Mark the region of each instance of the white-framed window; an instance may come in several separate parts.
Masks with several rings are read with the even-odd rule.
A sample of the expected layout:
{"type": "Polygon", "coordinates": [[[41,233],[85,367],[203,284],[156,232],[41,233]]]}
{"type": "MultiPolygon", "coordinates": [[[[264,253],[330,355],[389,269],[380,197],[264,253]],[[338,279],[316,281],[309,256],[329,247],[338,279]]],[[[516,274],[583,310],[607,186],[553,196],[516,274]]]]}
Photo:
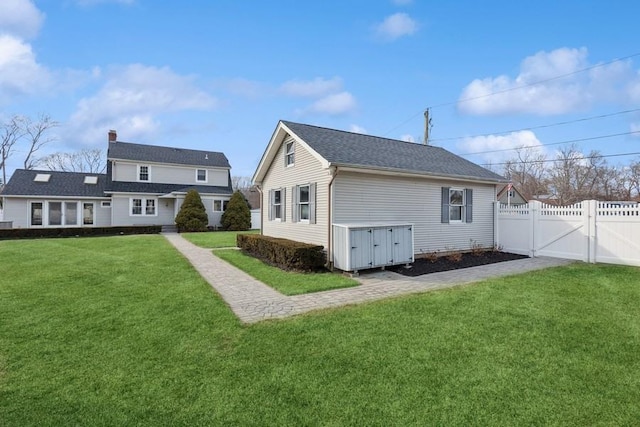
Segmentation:
{"type": "Polygon", "coordinates": [[[150,167],[147,165],[138,165],[138,181],[150,181],[150,167]]]}
{"type": "Polygon", "coordinates": [[[30,226],[44,226],[43,222],[44,204],[43,202],[30,202],[30,226]]]}
{"type": "Polygon", "coordinates": [[[269,220],[278,221],[284,221],[284,200],[285,196],[284,189],[281,188],[279,189],[270,190],[269,194],[270,200],[269,207],[269,220]]]}
{"type": "Polygon", "coordinates": [[[130,216],[157,216],[157,202],[155,198],[130,198],[130,216]]]}
{"type": "Polygon", "coordinates": [[[207,182],[207,170],[205,169],[197,169],[196,172],[196,182],[207,182]]]}
{"type": "Polygon", "coordinates": [[[286,167],[293,166],[295,162],[295,146],[294,141],[290,141],[285,144],[285,165],[286,167]]]}
{"type": "Polygon", "coordinates": [[[316,187],[316,183],[298,185],[292,188],[292,222],[298,222],[315,224],[315,209],[316,187]]]}
{"type": "Polygon", "coordinates": [[[82,215],[82,224],[85,225],[94,225],[94,203],[90,202],[84,202],[83,204],[82,215]]]}
{"type": "Polygon", "coordinates": [[[111,201],[101,201],[101,208],[111,208],[111,201]]]}
{"type": "Polygon", "coordinates": [[[442,199],[441,222],[444,223],[472,223],[472,205],[473,193],[472,189],[457,188],[451,187],[442,187],[442,199]]]}
{"type": "Polygon", "coordinates": [[[228,200],[224,200],[216,199],[213,202],[213,211],[216,212],[224,212],[226,209],[228,204],[228,200]]]}

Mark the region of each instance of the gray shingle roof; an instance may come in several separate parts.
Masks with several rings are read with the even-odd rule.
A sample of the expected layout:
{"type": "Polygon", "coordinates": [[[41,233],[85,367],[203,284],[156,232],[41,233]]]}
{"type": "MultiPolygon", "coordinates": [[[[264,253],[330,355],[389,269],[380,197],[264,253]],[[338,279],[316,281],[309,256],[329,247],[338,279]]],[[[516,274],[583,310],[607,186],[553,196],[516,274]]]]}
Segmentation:
{"type": "Polygon", "coordinates": [[[108,185],[105,191],[109,193],[114,192],[139,193],[160,194],[167,194],[173,192],[186,192],[191,189],[195,189],[201,194],[233,194],[232,187],[193,185],[173,184],[134,182],[111,181],[108,185]]]}
{"type": "Polygon", "coordinates": [[[106,174],[45,171],[16,169],[11,178],[2,191],[2,195],[7,196],[53,196],[96,197],[105,197],[104,190],[106,182],[106,174]],[[35,182],[34,177],[38,174],[50,174],[50,178],[48,182],[35,182]],[[87,176],[98,176],[97,184],[85,184],[83,179],[87,176]]]}
{"type": "Polygon", "coordinates": [[[493,172],[439,147],[343,131],[286,121],[281,122],[330,163],[340,166],[352,166],[403,171],[415,173],[454,177],[460,177],[499,182],[506,182],[505,178],[493,172]]]}
{"type": "Polygon", "coordinates": [[[140,144],[121,142],[110,142],[107,155],[108,159],[116,159],[138,161],[143,162],[166,163],[186,165],[218,167],[230,168],[228,160],[224,154],[220,152],[196,150],[140,144]]]}

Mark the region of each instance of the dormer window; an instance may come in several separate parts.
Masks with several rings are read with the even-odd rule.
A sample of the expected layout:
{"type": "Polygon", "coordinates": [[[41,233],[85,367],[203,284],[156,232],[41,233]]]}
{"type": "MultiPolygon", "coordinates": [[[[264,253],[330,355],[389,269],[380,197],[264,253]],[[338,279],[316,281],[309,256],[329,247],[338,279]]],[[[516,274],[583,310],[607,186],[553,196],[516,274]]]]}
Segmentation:
{"type": "Polygon", "coordinates": [[[37,173],[34,179],[34,182],[41,182],[45,183],[50,181],[49,180],[51,176],[51,174],[43,174],[37,173]]]}
{"type": "Polygon", "coordinates": [[[294,141],[290,141],[292,142],[287,142],[285,145],[285,166],[288,167],[294,165],[295,159],[295,150],[294,141]]]}
{"type": "Polygon", "coordinates": [[[207,170],[205,169],[197,169],[196,172],[196,181],[199,182],[207,182],[207,170]]]}
{"type": "Polygon", "coordinates": [[[149,166],[143,165],[138,165],[138,180],[141,181],[149,181],[150,177],[149,168],[149,166]]]}
{"type": "Polygon", "coordinates": [[[95,185],[97,184],[98,178],[97,176],[85,176],[84,180],[84,184],[95,185]]]}

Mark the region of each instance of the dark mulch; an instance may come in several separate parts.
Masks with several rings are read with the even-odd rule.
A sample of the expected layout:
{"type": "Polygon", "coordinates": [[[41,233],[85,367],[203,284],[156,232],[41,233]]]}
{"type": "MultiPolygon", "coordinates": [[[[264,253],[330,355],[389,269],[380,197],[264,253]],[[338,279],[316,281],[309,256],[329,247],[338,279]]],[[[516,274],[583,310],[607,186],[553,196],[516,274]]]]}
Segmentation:
{"type": "Polygon", "coordinates": [[[403,275],[414,277],[426,274],[465,268],[527,258],[528,256],[498,251],[487,251],[480,254],[467,253],[463,253],[460,261],[452,261],[448,256],[441,256],[434,260],[423,258],[416,259],[414,263],[408,268],[403,265],[388,267],[388,269],[403,275]]]}

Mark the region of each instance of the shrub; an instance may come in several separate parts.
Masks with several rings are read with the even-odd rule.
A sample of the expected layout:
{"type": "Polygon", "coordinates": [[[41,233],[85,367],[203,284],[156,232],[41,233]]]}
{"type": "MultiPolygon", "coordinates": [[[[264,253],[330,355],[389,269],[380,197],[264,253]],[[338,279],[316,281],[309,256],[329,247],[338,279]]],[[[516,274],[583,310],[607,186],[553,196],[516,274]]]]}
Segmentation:
{"type": "Polygon", "coordinates": [[[268,263],[279,267],[286,270],[292,270],[311,271],[323,269],[326,262],[326,255],[322,246],[303,243],[290,240],[255,234],[239,234],[237,237],[237,244],[240,249],[247,253],[268,263]]]}
{"type": "Polygon", "coordinates": [[[486,250],[482,245],[475,240],[471,239],[470,238],[470,243],[471,253],[475,256],[481,256],[485,254],[486,250]]]}
{"type": "Polygon", "coordinates": [[[221,219],[222,227],[224,230],[235,231],[245,231],[250,229],[251,225],[251,214],[249,206],[244,196],[240,191],[236,191],[229,201],[221,219]]]}
{"type": "Polygon", "coordinates": [[[207,231],[208,216],[199,194],[196,190],[189,190],[186,196],[178,214],[175,219],[176,226],[180,232],[189,231],[187,232],[207,231]]]}
{"type": "Polygon", "coordinates": [[[28,228],[0,229],[0,239],[42,238],[76,237],[95,236],[142,234],[155,234],[161,232],[161,226],[117,226],[115,227],[92,227],[62,228],[28,228]]]}

